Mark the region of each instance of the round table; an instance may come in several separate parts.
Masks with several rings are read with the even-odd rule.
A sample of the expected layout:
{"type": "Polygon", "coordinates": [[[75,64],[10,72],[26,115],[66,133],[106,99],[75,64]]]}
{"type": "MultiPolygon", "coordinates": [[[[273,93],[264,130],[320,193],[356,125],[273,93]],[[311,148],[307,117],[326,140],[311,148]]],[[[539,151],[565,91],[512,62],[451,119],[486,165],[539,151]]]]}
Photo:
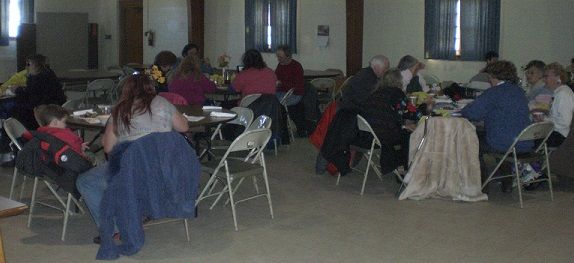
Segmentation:
{"type": "MultiPolygon", "coordinates": [[[[211,110],[204,110],[199,106],[190,106],[176,105],[176,109],[182,113],[184,113],[189,116],[203,116],[204,118],[198,121],[189,121],[188,124],[190,128],[194,128],[199,127],[215,125],[220,123],[224,123],[232,120],[236,118],[236,116],[232,117],[214,117],[210,116],[211,110]]],[[[72,116],[66,120],[68,127],[73,129],[96,130],[103,130],[105,127],[105,123],[99,122],[95,123],[91,123],[81,118],[72,116]]],[[[228,113],[235,113],[231,111],[226,109],[216,110],[216,111],[228,113]]]]}

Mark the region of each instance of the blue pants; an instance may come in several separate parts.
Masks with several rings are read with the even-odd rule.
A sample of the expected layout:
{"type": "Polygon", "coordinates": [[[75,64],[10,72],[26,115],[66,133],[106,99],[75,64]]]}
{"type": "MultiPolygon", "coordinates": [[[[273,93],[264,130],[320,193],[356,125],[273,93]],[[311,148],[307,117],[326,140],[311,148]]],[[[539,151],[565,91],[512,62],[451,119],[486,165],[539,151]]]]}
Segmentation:
{"type": "Polygon", "coordinates": [[[95,223],[99,229],[100,223],[100,206],[103,196],[104,192],[108,186],[107,182],[107,178],[106,174],[108,165],[105,163],[89,170],[80,175],[77,179],[76,184],[78,190],[81,194],[90,212],[95,223]]]}

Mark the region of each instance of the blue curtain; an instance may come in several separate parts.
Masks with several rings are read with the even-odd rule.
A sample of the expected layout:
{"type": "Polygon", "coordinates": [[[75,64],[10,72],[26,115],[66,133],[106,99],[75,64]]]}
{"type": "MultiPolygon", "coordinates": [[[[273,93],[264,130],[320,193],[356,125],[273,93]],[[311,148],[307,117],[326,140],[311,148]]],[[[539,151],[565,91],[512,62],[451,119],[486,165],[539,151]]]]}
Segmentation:
{"type": "Polygon", "coordinates": [[[279,45],[286,44],[290,46],[294,53],[296,49],[296,0],[245,0],[245,43],[246,49],[254,48],[263,52],[274,52],[279,45]],[[271,47],[268,46],[267,39],[267,25],[271,24],[271,47]],[[267,16],[270,12],[270,18],[267,16]]]}
{"type": "Polygon", "coordinates": [[[456,9],[457,0],[425,0],[425,58],[430,59],[455,59],[456,52],[454,47],[455,41],[456,9]]]}
{"type": "Polygon", "coordinates": [[[500,16],[500,0],[461,0],[461,60],[469,60],[476,61],[484,59],[484,55],[489,51],[494,51],[498,52],[499,48],[500,16]]]}
{"type": "Polygon", "coordinates": [[[295,0],[275,0],[271,2],[271,15],[272,37],[272,42],[271,51],[276,51],[277,47],[281,45],[289,45],[294,54],[296,51],[296,11],[297,9],[295,0]]]}
{"type": "Polygon", "coordinates": [[[0,0],[0,46],[8,46],[9,44],[9,22],[8,24],[9,18],[9,0],[0,0]]]}
{"type": "MultiPolygon", "coordinates": [[[[460,0],[461,34],[461,53],[460,60],[475,61],[482,61],[485,53],[489,51],[494,51],[498,52],[500,24],[500,0],[460,0]]],[[[430,59],[441,59],[450,60],[457,59],[454,46],[455,39],[456,13],[456,6],[457,0],[425,0],[425,58],[430,59]]]]}

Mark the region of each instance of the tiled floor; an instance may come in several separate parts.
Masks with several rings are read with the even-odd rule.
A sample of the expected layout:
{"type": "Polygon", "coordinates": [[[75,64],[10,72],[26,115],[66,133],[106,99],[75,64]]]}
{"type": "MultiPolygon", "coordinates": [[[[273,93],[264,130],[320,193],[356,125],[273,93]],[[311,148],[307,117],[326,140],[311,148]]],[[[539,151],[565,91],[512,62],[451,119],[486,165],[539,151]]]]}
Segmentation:
{"type": "MultiPolygon", "coordinates": [[[[278,156],[267,154],[275,215],[275,219],[271,219],[264,198],[238,204],[239,231],[234,231],[230,208],[221,206],[209,210],[207,203],[201,205],[198,218],[191,221],[192,242],[186,242],[183,225],[176,223],[151,227],[146,230],[146,245],[137,255],[120,258],[117,262],[385,262],[572,262],[574,257],[574,228],[573,193],[555,192],[555,202],[550,202],[547,190],[526,193],[524,210],[518,208],[516,191],[512,194],[502,194],[495,187],[491,191],[490,202],[464,203],[445,200],[399,201],[393,196],[398,186],[393,178],[384,178],[383,183],[374,178],[368,181],[364,196],[359,195],[361,179],[358,175],[342,178],[339,186],[335,187],[335,177],[314,174],[315,150],[303,139],[298,139],[295,145],[281,149],[278,156]]],[[[62,217],[52,210],[41,208],[30,229],[26,228],[26,215],[0,220],[8,262],[88,262],[94,260],[98,246],[91,243],[91,238],[98,233],[87,215],[73,217],[69,224],[67,240],[63,243],[59,239],[62,217]]],[[[11,170],[0,170],[0,195],[8,196],[11,170]]],[[[244,191],[252,191],[246,183],[244,191]]]]}

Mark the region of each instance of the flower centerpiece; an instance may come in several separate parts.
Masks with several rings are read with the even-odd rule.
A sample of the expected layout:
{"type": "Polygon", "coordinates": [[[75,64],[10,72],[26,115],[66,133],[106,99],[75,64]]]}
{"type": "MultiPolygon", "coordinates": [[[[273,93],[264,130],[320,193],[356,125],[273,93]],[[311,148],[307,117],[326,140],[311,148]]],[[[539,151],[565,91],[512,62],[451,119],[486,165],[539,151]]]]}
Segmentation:
{"type": "Polygon", "coordinates": [[[166,84],[166,78],[163,73],[157,65],[152,65],[152,67],[150,68],[145,70],[145,73],[148,74],[155,83],[156,89],[158,92],[167,91],[163,89],[167,89],[166,84]]]}
{"type": "Polygon", "coordinates": [[[227,68],[229,65],[231,57],[224,53],[218,57],[218,63],[220,68],[227,68]]]}

